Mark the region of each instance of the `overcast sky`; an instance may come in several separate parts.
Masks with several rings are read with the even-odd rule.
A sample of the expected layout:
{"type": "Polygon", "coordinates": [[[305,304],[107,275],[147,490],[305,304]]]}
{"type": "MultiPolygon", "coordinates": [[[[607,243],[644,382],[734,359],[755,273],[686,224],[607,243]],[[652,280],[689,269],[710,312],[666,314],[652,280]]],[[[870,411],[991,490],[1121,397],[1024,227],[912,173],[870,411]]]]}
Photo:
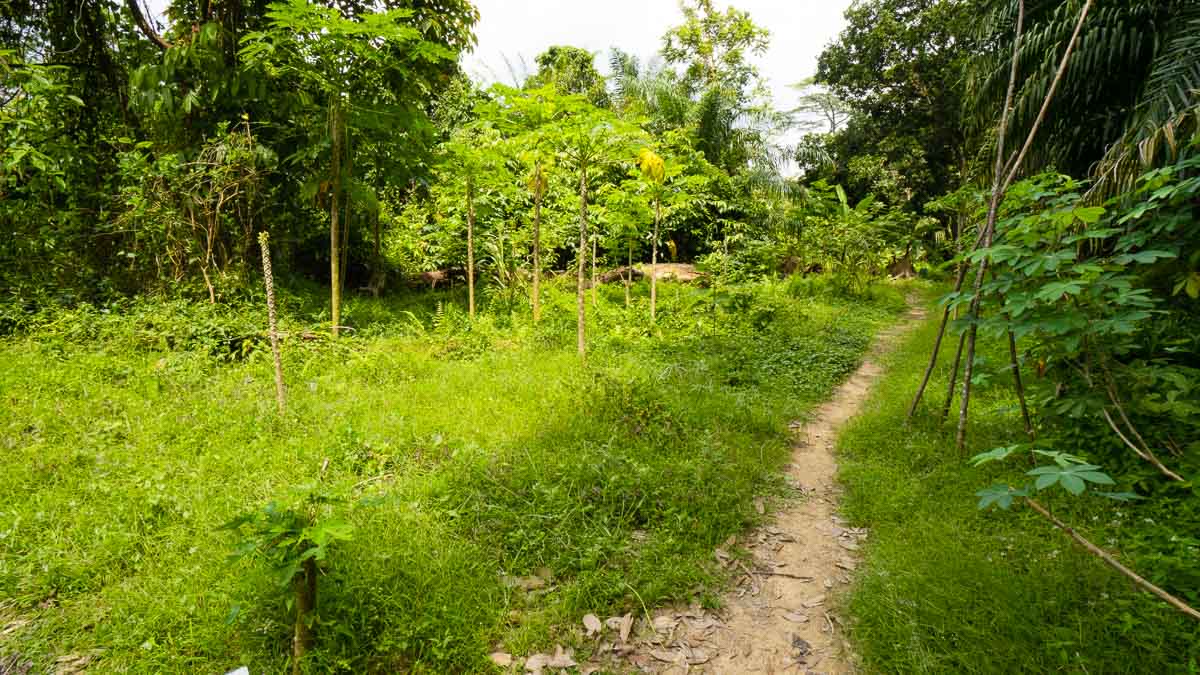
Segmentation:
{"type": "MultiPolygon", "coordinates": [[[[609,49],[615,46],[648,60],[661,48],[661,38],[669,28],[683,22],[677,0],[475,0],[482,17],[476,29],[479,43],[474,53],[465,57],[465,66],[470,73],[487,82],[498,81],[513,84],[505,56],[520,73],[522,57],[532,71],[535,57],[549,46],[560,44],[577,46],[597,53],[597,67],[606,74],[609,49]]],[[[771,30],[770,50],[757,63],[774,94],[778,108],[794,108],[796,93],[787,86],[815,73],[817,59],[824,46],[836,37],[844,25],[843,14],[852,0],[717,0],[716,5],[721,8],[731,4],[750,13],[754,22],[771,30]]]]}

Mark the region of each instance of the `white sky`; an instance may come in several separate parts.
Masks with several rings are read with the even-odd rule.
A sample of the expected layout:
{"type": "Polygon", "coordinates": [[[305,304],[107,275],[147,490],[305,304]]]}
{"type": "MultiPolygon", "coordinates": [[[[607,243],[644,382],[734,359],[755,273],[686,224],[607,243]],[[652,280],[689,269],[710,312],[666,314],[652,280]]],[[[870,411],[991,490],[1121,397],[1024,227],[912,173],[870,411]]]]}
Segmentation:
{"type": "MultiPolygon", "coordinates": [[[[677,0],[474,0],[482,16],[477,28],[478,48],[463,61],[468,72],[486,82],[513,83],[504,56],[520,73],[522,57],[530,70],[535,70],[534,58],[549,46],[560,44],[580,47],[597,53],[597,68],[606,74],[610,47],[620,47],[647,62],[659,50],[664,32],[683,21],[677,0]]],[[[716,0],[720,10],[731,4],[749,12],[755,23],[771,30],[770,50],[756,63],[773,93],[777,107],[787,110],[796,106],[796,93],[787,86],[815,74],[818,56],[823,49],[844,28],[843,14],[852,0],[716,0]]]]}

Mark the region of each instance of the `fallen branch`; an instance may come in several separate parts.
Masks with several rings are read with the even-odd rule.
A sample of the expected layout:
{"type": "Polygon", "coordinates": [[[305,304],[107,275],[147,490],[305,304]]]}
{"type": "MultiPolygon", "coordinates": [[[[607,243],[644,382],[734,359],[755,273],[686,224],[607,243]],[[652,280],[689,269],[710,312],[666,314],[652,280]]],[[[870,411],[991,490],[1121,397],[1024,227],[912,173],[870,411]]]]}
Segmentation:
{"type": "Polygon", "coordinates": [[[1119,562],[1110,554],[1092,543],[1070,527],[1051,514],[1043,505],[1031,498],[1026,498],[1026,502],[1035,511],[1065,533],[1089,552],[1100,558],[1110,566],[1129,578],[1142,589],[1155,595],[1185,614],[1200,621],[1200,612],[1166,591],[1150,582],[1119,562]]]}
{"type": "Polygon", "coordinates": [[[1112,429],[1130,449],[1131,449],[1141,458],[1154,466],[1165,475],[1175,481],[1183,482],[1185,479],[1168,468],[1151,452],[1148,449],[1144,450],[1133,444],[1125,434],[1123,434],[1114,421],[1107,409],[1103,409],[1103,414],[1106,420],[1112,429]]]}

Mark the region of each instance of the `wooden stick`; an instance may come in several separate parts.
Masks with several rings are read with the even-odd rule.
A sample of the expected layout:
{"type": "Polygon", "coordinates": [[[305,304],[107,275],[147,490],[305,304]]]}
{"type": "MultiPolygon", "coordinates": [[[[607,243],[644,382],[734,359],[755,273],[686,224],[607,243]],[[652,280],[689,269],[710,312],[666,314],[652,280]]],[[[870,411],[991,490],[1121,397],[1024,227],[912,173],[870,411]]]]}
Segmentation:
{"type": "Polygon", "coordinates": [[[1129,578],[1138,586],[1162,599],[1180,611],[1195,619],[1200,621],[1200,612],[1166,591],[1150,582],[1122,564],[1110,554],[1092,543],[1069,526],[1056,518],[1042,505],[1032,498],[1026,498],[1026,503],[1040,515],[1065,533],[1089,552],[1100,558],[1110,566],[1129,578]]]}
{"type": "Polygon", "coordinates": [[[1162,473],[1173,480],[1183,482],[1184,478],[1172,471],[1164,465],[1151,453],[1140,448],[1131,442],[1127,436],[1123,434],[1115,423],[1108,411],[1105,408],[1102,412],[1106,420],[1112,429],[1128,447],[1132,449],[1139,457],[1155,466],[1162,473]]]}
{"type": "Polygon", "coordinates": [[[269,249],[269,235],[265,231],[260,233],[258,239],[262,254],[262,259],[268,309],[269,329],[269,334],[273,355],[278,414],[283,415],[285,411],[285,391],[282,368],[279,335],[277,329],[277,320],[272,268],[269,249]]]}
{"type": "Polygon", "coordinates": [[[961,360],[966,340],[966,330],[960,336],[951,371],[950,379],[948,384],[946,398],[938,419],[939,425],[944,424],[953,402],[955,385],[957,384],[957,378],[959,373],[961,360]]]}
{"type": "Polygon", "coordinates": [[[1024,388],[1021,376],[1015,335],[1011,329],[1007,331],[1011,369],[1013,373],[1015,390],[1018,397],[1020,409],[1026,433],[1031,440],[1036,439],[1036,433],[1031,421],[1030,413],[1027,405],[1024,388]]]}

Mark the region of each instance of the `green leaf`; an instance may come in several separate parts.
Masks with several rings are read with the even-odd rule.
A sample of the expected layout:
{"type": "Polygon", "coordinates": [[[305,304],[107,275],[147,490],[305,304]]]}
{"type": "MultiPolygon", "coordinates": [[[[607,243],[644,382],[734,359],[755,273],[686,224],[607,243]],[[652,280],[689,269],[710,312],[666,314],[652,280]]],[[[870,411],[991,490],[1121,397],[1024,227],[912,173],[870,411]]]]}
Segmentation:
{"type": "Polygon", "coordinates": [[[1083,493],[1086,488],[1086,483],[1078,475],[1068,472],[1064,472],[1059,477],[1059,481],[1067,491],[1077,496],[1083,493]]]}
{"type": "Polygon", "coordinates": [[[980,453],[972,457],[969,461],[972,466],[979,466],[983,464],[995,461],[1002,461],[1023,447],[1019,445],[995,448],[986,452],[980,453]]]}
{"type": "Polygon", "coordinates": [[[1057,471],[1053,473],[1046,473],[1039,475],[1035,483],[1035,488],[1039,491],[1043,490],[1053,485],[1059,481],[1060,475],[1057,471]]]}

